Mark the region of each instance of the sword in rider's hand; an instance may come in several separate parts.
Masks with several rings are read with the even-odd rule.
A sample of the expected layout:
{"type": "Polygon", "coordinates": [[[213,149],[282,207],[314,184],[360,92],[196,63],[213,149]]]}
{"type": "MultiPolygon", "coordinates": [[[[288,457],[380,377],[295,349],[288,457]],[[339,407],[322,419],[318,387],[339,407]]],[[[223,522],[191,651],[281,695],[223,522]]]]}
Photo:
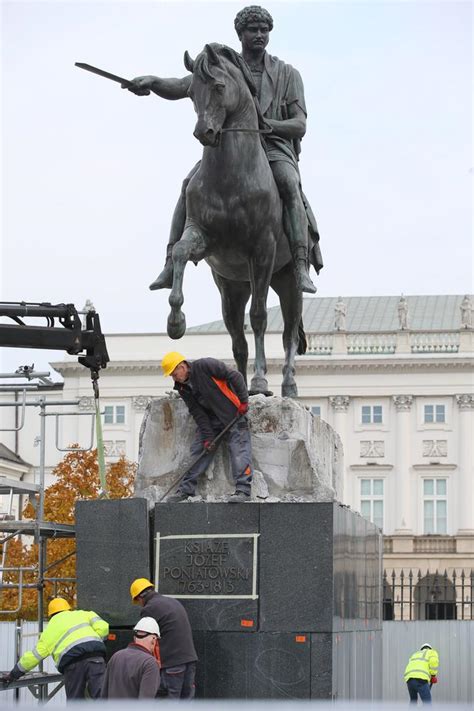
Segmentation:
{"type": "Polygon", "coordinates": [[[129,80],[123,78],[89,64],[76,61],[75,66],[121,84],[122,88],[130,89],[132,92],[141,95],[150,95],[150,90],[142,90],[129,80]]]}

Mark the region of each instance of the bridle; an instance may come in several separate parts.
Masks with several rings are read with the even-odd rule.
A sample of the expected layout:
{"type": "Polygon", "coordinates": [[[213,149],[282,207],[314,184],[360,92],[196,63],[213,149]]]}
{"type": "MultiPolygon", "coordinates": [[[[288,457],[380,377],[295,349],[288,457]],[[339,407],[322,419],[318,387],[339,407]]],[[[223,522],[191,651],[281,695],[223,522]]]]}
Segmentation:
{"type": "Polygon", "coordinates": [[[240,127],[230,127],[226,128],[221,128],[217,133],[216,146],[219,146],[222,134],[228,132],[256,133],[262,135],[267,135],[273,132],[273,128],[260,129],[240,127]]]}
{"type": "Polygon", "coordinates": [[[230,132],[244,132],[264,134],[270,134],[273,132],[273,128],[259,129],[239,127],[231,127],[227,128],[221,128],[219,133],[230,132]]]}

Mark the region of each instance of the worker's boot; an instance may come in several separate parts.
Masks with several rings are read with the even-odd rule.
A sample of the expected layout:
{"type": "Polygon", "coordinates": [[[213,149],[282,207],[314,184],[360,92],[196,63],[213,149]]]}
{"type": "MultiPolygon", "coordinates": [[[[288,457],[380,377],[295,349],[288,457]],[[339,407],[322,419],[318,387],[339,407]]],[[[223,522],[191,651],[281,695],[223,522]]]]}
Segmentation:
{"type": "Polygon", "coordinates": [[[296,277],[297,281],[298,287],[302,292],[314,294],[317,290],[309,275],[308,252],[308,248],[304,246],[297,246],[292,252],[296,277]]]}
{"type": "Polygon", "coordinates": [[[189,495],[183,492],[179,491],[178,491],[167,498],[166,503],[179,503],[184,501],[188,499],[189,495]]]}
{"type": "Polygon", "coordinates": [[[164,268],[157,278],[150,284],[149,289],[152,290],[158,290],[164,288],[171,289],[173,284],[173,273],[172,250],[172,245],[167,245],[167,254],[164,268]]]}
{"type": "Polygon", "coordinates": [[[228,503],[245,503],[250,502],[250,496],[249,494],[245,494],[243,491],[237,490],[228,498],[228,503]]]}

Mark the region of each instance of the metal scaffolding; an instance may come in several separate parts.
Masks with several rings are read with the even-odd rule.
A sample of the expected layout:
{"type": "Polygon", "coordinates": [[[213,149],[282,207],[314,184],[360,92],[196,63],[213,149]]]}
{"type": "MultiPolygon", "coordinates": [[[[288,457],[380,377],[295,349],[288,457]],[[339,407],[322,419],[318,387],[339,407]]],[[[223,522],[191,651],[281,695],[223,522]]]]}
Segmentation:
{"type": "MultiPolygon", "coordinates": [[[[55,443],[57,451],[87,451],[92,449],[94,433],[94,416],[89,413],[54,411],[47,411],[52,407],[77,406],[80,400],[47,400],[42,394],[34,401],[27,401],[26,392],[39,392],[52,383],[48,380],[49,373],[36,373],[32,367],[21,367],[16,373],[0,374],[0,379],[27,378],[28,384],[0,385],[0,393],[21,393],[21,399],[15,398],[14,402],[0,402],[0,407],[8,407],[21,408],[19,417],[15,415],[15,427],[0,431],[19,431],[25,425],[25,412],[28,407],[39,408],[40,430],[39,442],[40,448],[38,482],[28,483],[0,476],[0,495],[8,497],[8,510],[0,519],[0,541],[2,548],[0,570],[0,592],[18,588],[18,602],[16,608],[8,610],[0,610],[0,615],[15,614],[21,610],[24,590],[29,587],[37,590],[38,610],[38,634],[42,633],[44,626],[44,588],[47,583],[72,582],[73,578],[48,577],[47,572],[73,555],[74,551],[60,559],[47,564],[47,541],[62,538],[75,538],[75,526],[44,520],[45,484],[46,420],[48,416],[55,417],[56,429],[55,443]],[[59,418],[66,415],[84,416],[91,417],[91,437],[88,447],[66,448],[59,447],[59,418]],[[37,564],[27,567],[6,567],[8,543],[15,538],[19,539],[22,536],[31,536],[38,545],[38,557],[37,564]],[[29,497],[37,516],[32,520],[21,519],[22,502],[23,495],[29,497]],[[17,582],[5,582],[5,573],[17,573],[17,582]],[[35,573],[35,581],[31,583],[24,583],[26,573],[35,573]],[[13,516],[13,505],[14,497],[19,497],[16,509],[18,517],[13,516]]],[[[18,689],[26,686],[39,701],[44,703],[57,693],[63,684],[62,675],[44,673],[42,662],[39,666],[40,671],[26,675],[17,682],[9,685],[8,689],[18,689]],[[48,695],[48,684],[57,682],[58,686],[48,695]]],[[[21,626],[17,624],[18,630],[16,648],[17,659],[21,654],[21,626]]]]}

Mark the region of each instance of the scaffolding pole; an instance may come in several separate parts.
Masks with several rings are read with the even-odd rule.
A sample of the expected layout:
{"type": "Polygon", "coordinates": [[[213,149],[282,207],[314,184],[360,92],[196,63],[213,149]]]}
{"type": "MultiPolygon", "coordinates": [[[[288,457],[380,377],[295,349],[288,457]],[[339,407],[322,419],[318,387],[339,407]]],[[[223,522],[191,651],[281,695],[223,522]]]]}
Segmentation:
{"type": "MultiPolygon", "coordinates": [[[[49,373],[36,373],[30,368],[26,373],[0,374],[0,379],[26,377],[30,380],[35,377],[41,378],[41,384],[18,385],[14,384],[0,389],[0,393],[23,391],[23,401],[0,402],[0,407],[9,407],[22,408],[22,427],[24,422],[24,415],[26,407],[38,407],[40,420],[39,453],[39,473],[38,482],[32,485],[26,483],[0,479],[0,494],[4,494],[9,488],[10,500],[14,494],[38,495],[35,521],[0,521],[0,532],[8,533],[3,540],[4,547],[12,537],[24,535],[33,535],[38,548],[37,582],[30,584],[23,583],[23,573],[25,569],[2,567],[0,571],[2,591],[13,586],[3,583],[3,571],[19,571],[20,577],[16,586],[19,592],[20,610],[23,589],[35,587],[37,591],[38,611],[38,637],[44,630],[44,590],[46,582],[72,581],[72,578],[46,577],[47,570],[67,559],[72,553],[47,565],[47,539],[51,537],[74,537],[74,526],[44,521],[46,454],[46,417],[51,414],[56,417],[56,429],[58,429],[58,419],[61,415],[73,413],[47,413],[47,407],[77,406],[80,400],[48,400],[42,395],[33,402],[26,402],[26,390],[43,388],[49,373]]],[[[9,685],[7,689],[14,689],[16,700],[19,688],[28,687],[41,704],[51,699],[63,685],[62,674],[48,674],[44,672],[43,663],[40,661],[38,673],[30,674],[9,685]],[[52,683],[59,683],[50,694],[47,686],[52,683]]],[[[21,625],[17,619],[16,652],[15,657],[19,658],[21,651],[21,625]]],[[[84,414],[93,417],[90,413],[74,413],[80,415],[84,414]]],[[[58,440],[56,435],[56,446],[59,451],[58,440]]],[[[74,451],[81,451],[81,448],[74,448],[74,451]]]]}

